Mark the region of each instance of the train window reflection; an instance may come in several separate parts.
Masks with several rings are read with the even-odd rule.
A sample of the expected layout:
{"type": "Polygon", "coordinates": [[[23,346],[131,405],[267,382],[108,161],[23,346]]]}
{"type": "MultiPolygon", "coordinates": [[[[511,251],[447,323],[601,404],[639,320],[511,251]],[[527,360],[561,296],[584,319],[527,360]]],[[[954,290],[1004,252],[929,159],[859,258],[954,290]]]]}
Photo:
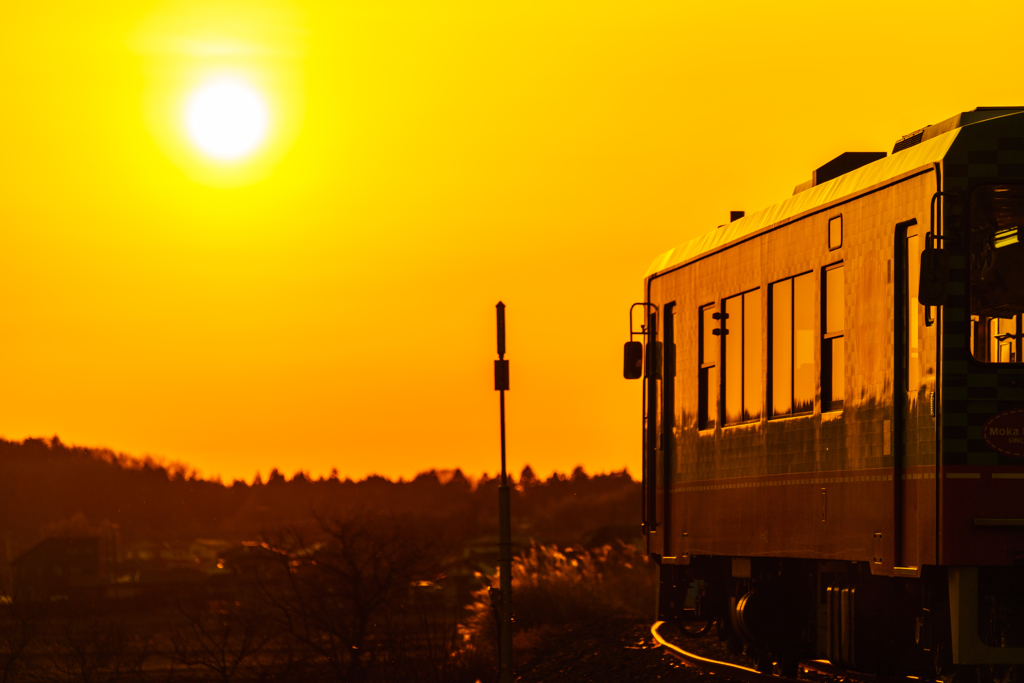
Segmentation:
{"type": "Polygon", "coordinates": [[[826,267],[823,279],[822,304],[824,322],[822,340],[822,411],[842,410],[845,390],[844,374],[845,370],[844,341],[845,298],[844,293],[844,271],[842,263],[826,267]]]}
{"type": "Polygon", "coordinates": [[[710,429],[715,427],[718,413],[717,398],[718,379],[717,364],[719,353],[719,337],[714,334],[715,330],[720,328],[719,321],[713,318],[716,308],[715,304],[710,304],[700,308],[699,355],[698,383],[699,387],[698,412],[698,429],[710,429]]]}
{"type": "Polygon", "coordinates": [[[814,325],[813,279],[811,272],[775,283],[771,287],[771,393],[772,416],[780,416],[812,412],[815,392],[813,333],[814,325]]]}
{"type": "Polygon", "coordinates": [[[762,370],[762,343],[761,293],[759,289],[743,294],[744,304],[744,383],[743,416],[744,421],[759,419],[761,415],[763,375],[762,370]]]}
{"type": "Polygon", "coordinates": [[[762,385],[761,332],[761,301],[760,290],[752,291],[723,300],[723,312],[725,316],[725,352],[723,372],[724,386],[725,423],[736,423],[760,419],[762,402],[761,389],[762,385]]]}
{"type": "Polygon", "coordinates": [[[814,356],[814,294],[813,275],[808,273],[794,279],[794,377],[793,381],[794,413],[813,412],[815,393],[814,356]]]}
{"type": "Polygon", "coordinates": [[[828,369],[830,393],[828,406],[827,410],[840,410],[843,406],[843,397],[845,392],[844,383],[844,338],[840,336],[832,338],[829,342],[831,363],[828,369]]]}
{"type": "Polygon", "coordinates": [[[742,295],[726,299],[723,303],[723,311],[728,317],[723,331],[727,333],[725,338],[724,377],[724,389],[725,423],[733,423],[742,421],[742,391],[743,387],[742,376],[742,295]]]}
{"type": "Polygon", "coordinates": [[[1024,223],[1024,185],[995,185],[976,188],[971,197],[970,274],[971,346],[974,357],[985,362],[1024,363],[1021,317],[1024,312],[1024,268],[1019,267],[1024,260],[1024,244],[1018,240],[1018,230],[1024,223]]]}
{"type": "Polygon", "coordinates": [[[825,295],[824,299],[826,312],[825,319],[825,332],[829,334],[842,332],[844,328],[844,303],[843,269],[841,264],[825,270],[825,295]]]}
{"type": "Polygon", "coordinates": [[[771,399],[772,415],[777,416],[790,415],[793,411],[792,401],[793,395],[792,388],[792,283],[792,278],[771,285],[770,299],[771,313],[771,399]]]}
{"type": "Polygon", "coordinates": [[[920,382],[919,325],[920,308],[918,300],[918,295],[921,251],[919,247],[919,239],[914,228],[908,228],[907,243],[907,294],[908,298],[907,307],[907,390],[913,392],[918,390],[920,382]]]}

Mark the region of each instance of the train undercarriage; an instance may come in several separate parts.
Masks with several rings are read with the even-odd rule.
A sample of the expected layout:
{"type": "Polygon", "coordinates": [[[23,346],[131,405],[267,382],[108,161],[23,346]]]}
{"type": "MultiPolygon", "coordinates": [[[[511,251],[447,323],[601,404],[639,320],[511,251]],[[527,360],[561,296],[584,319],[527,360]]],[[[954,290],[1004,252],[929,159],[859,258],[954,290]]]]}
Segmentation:
{"type": "Polygon", "coordinates": [[[1021,679],[1024,666],[1024,567],[923,567],[916,577],[875,576],[867,563],[780,558],[694,557],[686,564],[662,564],[657,605],[658,619],[680,624],[683,633],[698,634],[712,629],[733,653],[745,652],[757,661],[757,670],[795,678],[800,661],[826,660],[841,668],[884,678],[910,676],[925,679],[983,683],[1021,679]]]}

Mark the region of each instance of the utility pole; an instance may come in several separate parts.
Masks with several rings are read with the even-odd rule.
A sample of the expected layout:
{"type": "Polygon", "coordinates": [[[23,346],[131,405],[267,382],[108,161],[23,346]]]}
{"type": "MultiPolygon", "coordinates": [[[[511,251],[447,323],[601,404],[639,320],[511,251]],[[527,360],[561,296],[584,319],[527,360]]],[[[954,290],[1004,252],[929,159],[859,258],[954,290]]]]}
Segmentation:
{"type": "Polygon", "coordinates": [[[512,617],[511,544],[510,491],[508,485],[506,467],[505,422],[505,391],[510,389],[509,374],[509,361],[504,359],[505,349],[505,305],[499,301],[497,305],[497,350],[499,358],[495,363],[495,390],[500,392],[501,481],[499,488],[499,542],[500,610],[499,670],[498,683],[512,683],[512,617]]]}

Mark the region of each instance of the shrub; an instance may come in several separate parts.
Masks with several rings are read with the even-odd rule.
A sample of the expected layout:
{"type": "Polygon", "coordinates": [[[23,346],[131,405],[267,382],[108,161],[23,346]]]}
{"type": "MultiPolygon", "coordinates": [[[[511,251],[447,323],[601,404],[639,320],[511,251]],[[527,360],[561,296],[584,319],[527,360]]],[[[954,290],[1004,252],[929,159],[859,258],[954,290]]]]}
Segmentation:
{"type": "MultiPolygon", "coordinates": [[[[557,627],[613,618],[639,618],[650,614],[654,604],[655,572],[647,557],[631,545],[617,543],[588,551],[533,544],[526,553],[513,559],[512,570],[513,612],[514,629],[518,636],[545,627],[557,627]]],[[[498,588],[499,576],[489,578],[489,584],[474,593],[474,602],[467,608],[470,614],[460,630],[467,647],[493,649],[497,639],[496,610],[492,604],[490,589],[498,588]]]]}

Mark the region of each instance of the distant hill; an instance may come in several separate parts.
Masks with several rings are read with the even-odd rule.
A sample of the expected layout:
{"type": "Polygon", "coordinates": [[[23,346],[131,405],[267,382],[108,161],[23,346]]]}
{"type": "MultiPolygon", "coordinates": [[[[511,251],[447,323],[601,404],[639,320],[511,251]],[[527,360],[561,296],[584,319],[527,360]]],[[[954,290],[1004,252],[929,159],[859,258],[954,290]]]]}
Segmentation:
{"type": "MultiPolygon", "coordinates": [[[[410,481],[392,481],[375,475],[357,482],[335,478],[313,480],[300,473],[289,480],[275,470],[266,481],[251,485],[238,481],[228,485],[200,478],[182,464],[164,464],[115,453],[107,449],[66,446],[56,436],[49,440],[32,438],[19,442],[0,440],[0,560],[9,561],[45,536],[90,534],[115,525],[125,543],[147,540],[169,541],[201,538],[248,539],[266,531],[365,510],[433,517],[462,542],[497,533],[497,480],[485,478],[473,484],[460,472],[426,471],[410,481]]],[[[564,544],[598,542],[639,531],[640,485],[625,472],[589,476],[579,467],[570,476],[558,475],[539,481],[528,466],[516,481],[512,504],[513,522],[518,535],[564,544]]]]}

